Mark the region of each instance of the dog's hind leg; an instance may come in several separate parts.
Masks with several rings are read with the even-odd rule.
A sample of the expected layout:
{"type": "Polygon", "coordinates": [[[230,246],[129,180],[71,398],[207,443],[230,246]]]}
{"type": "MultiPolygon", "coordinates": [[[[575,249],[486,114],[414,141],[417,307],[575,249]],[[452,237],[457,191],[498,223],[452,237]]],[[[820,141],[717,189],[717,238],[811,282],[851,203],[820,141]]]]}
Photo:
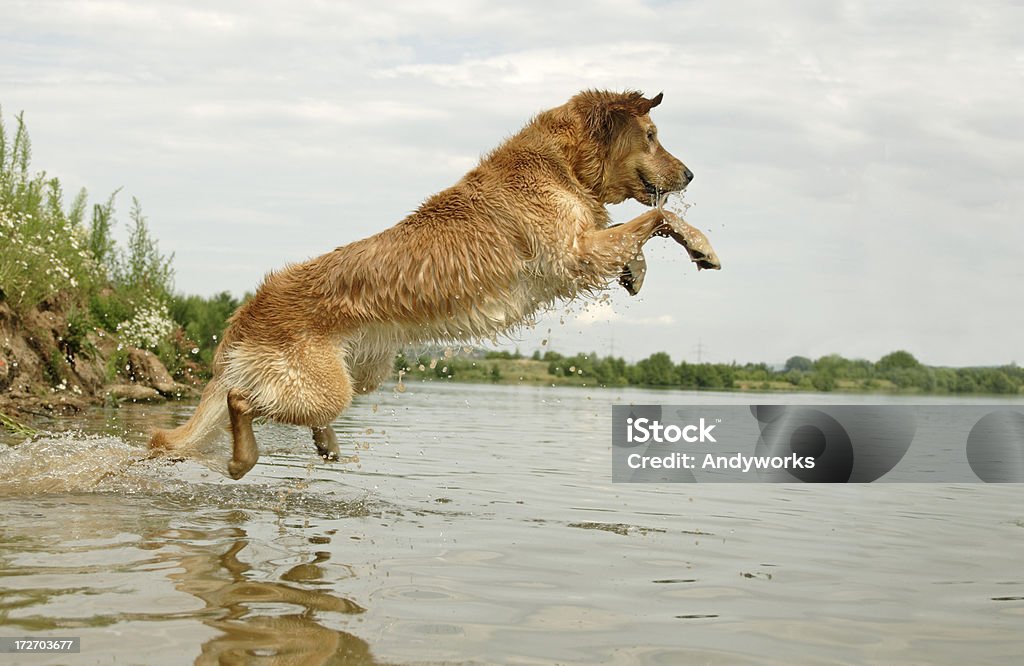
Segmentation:
{"type": "Polygon", "coordinates": [[[331,426],[327,425],[322,427],[311,427],[314,444],[320,457],[327,461],[335,461],[339,459],[340,455],[340,450],[337,438],[331,426]]]}
{"type": "MultiPolygon", "coordinates": [[[[346,365],[350,380],[350,384],[354,393],[365,394],[376,390],[392,371],[394,360],[394,353],[387,351],[374,356],[367,356],[359,355],[352,357],[346,365]]],[[[340,447],[335,433],[329,424],[324,426],[315,426],[311,427],[314,444],[320,457],[327,461],[337,461],[340,457],[340,447]]]]}
{"type": "Polygon", "coordinates": [[[232,389],[228,392],[227,399],[233,445],[232,458],[228,465],[229,475],[236,480],[241,478],[258,462],[259,454],[253,430],[253,408],[242,390],[232,389]]]}
{"type": "Polygon", "coordinates": [[[330,425],[350,403],[354,392],[342,349],[337,341],[324,338],[309,337],[298,340],[287,346],[253,345],[237,348],[226,371],[231,384],[244,389],[232,389],[227,396],[234,443],[233,456],[228,470],[233,479],[241,478],[256,462],[259,455],[252,432],[252,417],[259,416],[281,423],[309,428],[320,456],[337,456],[338,446],[330,425]]]}
{"type": "Polygon", "coordinates": [[[367,394],[376,390],[394,371],[395,352],[389,349],[387,352],[372,356],[354,358],[349,369],[351,374],[353,389],[360,394],[367,394]]]}

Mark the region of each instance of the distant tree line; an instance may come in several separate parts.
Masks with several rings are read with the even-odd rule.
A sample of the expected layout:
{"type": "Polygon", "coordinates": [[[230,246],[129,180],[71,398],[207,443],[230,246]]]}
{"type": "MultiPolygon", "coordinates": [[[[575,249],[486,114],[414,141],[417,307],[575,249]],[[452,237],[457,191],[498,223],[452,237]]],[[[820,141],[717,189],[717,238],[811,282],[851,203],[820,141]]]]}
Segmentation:
{"type": "Polygon", "coordinates": [[[589,386],[633,386],[719,390],[772,390],[910,392],[945,394],[1017,394],[1024,388],[1024,369],[1017,366],[954,368],[925,366],[907,351],[895,351],[874,362],[862,359],[847,359],[835,354],[813,360],[802,356],[791,356],[781,369],[762,363],[676,363],[666,352],[659,352],[635,363],[628,363],[623,358],[587,353],[566,356],[554,351],[536,352],[528,359],[516,350],[441,356],[426,354],[417,356],[400,354],[395,363],[396,370],[412,376],[475,381],[544,381],[543,375],[532,374],[528,366],[546,367],[547,382],[563,384],[585,384],[589,386]]]}
{"type": "Polygon", "coordinates": [[[775,372],[765,368],[765,372],[756,372],[746,378],[755,381],[776,381],[780,378],[796,387],[827,391],[847,387],[874,390],[890,388],[906,391],[918,391],[926,393],[967,393],[1018,394],[1024,385],[1024,370],[1015,364],[997,367],[978,367],[956,368],[927,366],[920,363],[910,352],[899,350],[886,355],[874,363],[862,359],[850,360],[834,354],[825,356],[814,361],[802,356],[790,357],[781,371],[775,372]]]}

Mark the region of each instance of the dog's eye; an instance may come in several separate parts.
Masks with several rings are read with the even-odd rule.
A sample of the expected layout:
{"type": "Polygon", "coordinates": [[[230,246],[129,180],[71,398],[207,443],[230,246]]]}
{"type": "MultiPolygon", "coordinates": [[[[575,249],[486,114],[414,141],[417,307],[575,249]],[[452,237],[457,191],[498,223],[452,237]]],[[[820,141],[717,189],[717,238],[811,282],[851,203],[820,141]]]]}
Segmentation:
{"type": "Polygon", "coordinates": [[[653,141],[655,137],[657,131],[653,128],[651,128],[647,130],[647,138],[649,141],[653,141]]]}

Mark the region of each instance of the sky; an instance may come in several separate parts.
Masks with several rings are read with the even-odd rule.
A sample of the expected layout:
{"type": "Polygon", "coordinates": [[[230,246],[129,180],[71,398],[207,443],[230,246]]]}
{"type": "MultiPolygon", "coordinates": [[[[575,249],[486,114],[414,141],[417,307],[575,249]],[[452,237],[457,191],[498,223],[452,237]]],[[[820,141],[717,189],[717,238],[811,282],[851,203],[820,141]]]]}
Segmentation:
{"type": "MultiPolygon", "coordinates": [[[[177,291],[202,294],[252,291],[266,272],[372,234],[401,220],[431,194],[453,184],[484,155],[533,117],[587,88],[664,92],[664,102],[652,112],[662,143],[696,174],[686,194],[686,219],[709,235],[724,270],[697,272],[681,248],[662,238],[649,242],[647,279],[638,298],[615,286],[606,302],[560,307],[502,343],[509,348],[610,353],[634,360],[665,350],[677,361],[782,363],[794,355],[876,359],[903,348],[926,364],[960,366],[1024,362],[1024,186],[1024,5],[1018,2],[618,1],[489,3],[481,1],[361,3],[349,2],[0,0],[0,105],[7,126],[23,110],[33,143],[33,165],[101,202],[118,187],[119,228],[124,235],[132,197],[137,197],[163,252],[173,253],[177,291]]],[[[634,202],[609,207],[615,221],[627,221],[644,210],[634,202]]]]}

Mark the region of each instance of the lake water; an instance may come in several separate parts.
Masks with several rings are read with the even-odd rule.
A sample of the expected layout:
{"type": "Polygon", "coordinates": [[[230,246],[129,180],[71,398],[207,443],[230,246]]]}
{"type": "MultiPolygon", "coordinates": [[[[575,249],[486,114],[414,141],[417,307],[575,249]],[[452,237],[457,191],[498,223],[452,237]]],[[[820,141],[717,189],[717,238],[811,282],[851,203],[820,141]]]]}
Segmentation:
{"type": "Polygon", "coordinates": [[[893,664],[1019,663],[1024,644],[1024,485],[883,484],[836,486],[728,484],[611,484],[610,405],[618,403],[880,402],[879,396],[769,395],[471,385],[434,382],[365,397],[334,425],[350,462],[324,463],[317,459],[307,430],[265,424],[257,429],[262,460],[240,483],[222,477],[225,447],[195,461],[144,461],[145,430],[182,422],[193,409],[185,404],[97,409],[78,419],[44,423],[54,432],[12,448],[0,447],[0,636],[81,636],[79,655],[1,655],[3,663],[48,664],[451,664],[893,664]]]}

